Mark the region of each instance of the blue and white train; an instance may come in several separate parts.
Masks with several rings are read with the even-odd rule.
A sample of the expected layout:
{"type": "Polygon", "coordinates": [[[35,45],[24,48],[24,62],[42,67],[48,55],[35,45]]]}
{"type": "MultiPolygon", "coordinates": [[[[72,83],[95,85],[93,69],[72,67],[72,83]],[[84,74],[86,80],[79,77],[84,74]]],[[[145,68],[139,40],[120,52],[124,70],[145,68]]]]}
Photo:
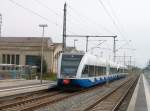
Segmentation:
{"type": "Polygon", "coordinates": [[[68,53],[62,53],[60,56],[58,63],[58,67],[57,84],[59,86],[77,86],[85,88],[90,87],[95,85],[104,83],[108,81],[111,81],[119,79],[125,77],[127,73],[125,73],[127,69],[126,67],[104,59],[98,56],[93,55],[86,53],[86,54],[68,53]]]}

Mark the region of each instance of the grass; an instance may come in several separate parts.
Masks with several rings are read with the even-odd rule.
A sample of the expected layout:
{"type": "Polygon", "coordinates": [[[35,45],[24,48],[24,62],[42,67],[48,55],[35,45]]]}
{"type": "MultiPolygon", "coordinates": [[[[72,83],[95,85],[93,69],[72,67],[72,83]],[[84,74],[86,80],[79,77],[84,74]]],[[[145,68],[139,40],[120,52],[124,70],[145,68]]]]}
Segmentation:
{"type": "Polygon", "coordinates": [[[57,74],[53,73],[49,73],[51,74],[44,74],[43,79],[46,80],[56,81],[57,79],[57,74]]]}

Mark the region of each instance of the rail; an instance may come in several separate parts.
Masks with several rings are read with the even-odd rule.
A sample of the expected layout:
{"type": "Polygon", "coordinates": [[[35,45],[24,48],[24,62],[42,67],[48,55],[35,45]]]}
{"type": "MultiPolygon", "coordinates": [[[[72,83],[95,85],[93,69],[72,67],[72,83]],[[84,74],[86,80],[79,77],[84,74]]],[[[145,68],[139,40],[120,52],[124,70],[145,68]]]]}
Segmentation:
{"type": "Polygon", "coordinates": [[[105,110],[107,109],[107,111],[116,111],[116,110],[120,105],[127,94],[132,86],[135,85],[136,81],[137,81],[138,77],[136,79],[134,78],[129,79],[129,80],[124,83],[123,83],[118,87],[107,93],[97,100],[96,102],[84,109],[84,111],[92,111],[92,110],[96,111],[105,110]]]}

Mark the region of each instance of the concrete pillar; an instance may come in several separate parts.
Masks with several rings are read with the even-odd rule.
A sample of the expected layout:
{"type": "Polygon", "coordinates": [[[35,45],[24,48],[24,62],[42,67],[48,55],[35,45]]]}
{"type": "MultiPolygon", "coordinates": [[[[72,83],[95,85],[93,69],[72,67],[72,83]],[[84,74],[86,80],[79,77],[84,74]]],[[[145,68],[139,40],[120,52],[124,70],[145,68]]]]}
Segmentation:
{"type": "Polygon", "coordinates": [[[12,55],[10,53],[9,57],[10,55],[10,64],[12,64],[12,55]]]}
{"type": "Polygon", "coordinates": [[[20,54],[19,64],[21,65],[25,65],[25,55],[24,54],[20,54]]]}
{"type": "Polygon", "coordinates": [[[16,64],[16,55],[14,53],[14,64],[16,64]]]}
{"type": "Polygon", "coordinates": [[[44,59],[46,62],[47,66],[47,70],[48,72],[53,70],[52,69],[53,67],[52,66],[53,64],[52,61],[53,63],[52,58],[52,52],[50,51],[44,51],[44,59]]]}
{"type": "Polygon", "coordinates": [[[2,65],[2,53],[0,53],[0,62],[2,65]]]}

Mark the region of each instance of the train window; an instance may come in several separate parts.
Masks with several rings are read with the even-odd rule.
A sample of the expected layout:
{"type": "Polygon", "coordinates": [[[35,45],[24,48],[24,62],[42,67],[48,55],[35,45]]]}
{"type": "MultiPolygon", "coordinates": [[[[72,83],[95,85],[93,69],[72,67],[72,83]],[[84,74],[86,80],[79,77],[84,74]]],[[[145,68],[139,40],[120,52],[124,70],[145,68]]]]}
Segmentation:
{"type": "Polygon", "coordinates": [[[82,77],[88,77],[89,72],[89,68],[88,65],[84,65],[86,66],[84,67],[82,73],[82,77]]]}
{"type": "Polygon", "coordinates": [[[106,73],[106,67],[100,66],[96,66],[95,68],[95,72],[96,76],[105,75],[106,73]]]}
{"type": "Polygon", "coordinates": [[[118,72],[117,69],[118,68],[110,68],[110,74],[116,74],[118,72]]]}
{"type": "Polygon", "coordinates": [[[117,69],[117,73],[119,73],[119,69],[117,67],[116,71],[117,69]]]}
{"type": "Polygon", "coordinates": [[[98,68],[100,67],[96,66],[95,67],[95,75],[98,76],[99,75],[99,71],[98,68]]]}
{"type": "Polygon", "coordinates": [[[120,70],[119,68],[119,72],[122,73],[128,73],[128,70],[126,69],[121,68],[120,70]]]}
{"type": "Polygon", "coordinates": [[[102,67],[102,75],[105,75],[106,73],[106,67],[102,67]]]}
{"type": "Polygon", "coordinates": [[[90,76],[88,77],[99,76],[107,74],[106,73],[106,67],[100,66],[94,66],[88,65],[90,66],[86,65],[83,70],[82,75],[82,77],[85,77],[90,76]]]}
{"type": "Polygon", "coordinates": [[[110,68],[110,74],[114,73],[113,72],[113,68],[110,68]]]}
{"type": "Polygon", "coordinates": [[[119,71],[119,73],[123,73],[123,69],[120,68],[119,71]]]}
{"type": "Polygon", "coordinates": [[[94,66],[89,66],[89,77],[95,76],[94,66]]]}
{"type": "Polygon", "coordinates": [[[99,75],[103,75],[103,69],[100,65],[99,70],[99,75]]]}
{"type": "Polygon", "coordinates": [[[83,56],[84,55],[64,55],[62,56],[61,67],[61,74],[66,75],[71,75],[75,76],[79,65],[81,60],[83,56]]]}
{"type": "Polygon", "coordinates": [[[102,75],[100,74],[101,72],[99,65],[96,69],[96,71],[98,74],[96,75],[102,75]]]}
{"type": "Polygon", "coordinates": [[[82,77],[91,77],[95,76],[95,71],[96,73],[95,68],[95,66],[90,65],[86,65],[84,69],[83,68],[82,77]]]}

